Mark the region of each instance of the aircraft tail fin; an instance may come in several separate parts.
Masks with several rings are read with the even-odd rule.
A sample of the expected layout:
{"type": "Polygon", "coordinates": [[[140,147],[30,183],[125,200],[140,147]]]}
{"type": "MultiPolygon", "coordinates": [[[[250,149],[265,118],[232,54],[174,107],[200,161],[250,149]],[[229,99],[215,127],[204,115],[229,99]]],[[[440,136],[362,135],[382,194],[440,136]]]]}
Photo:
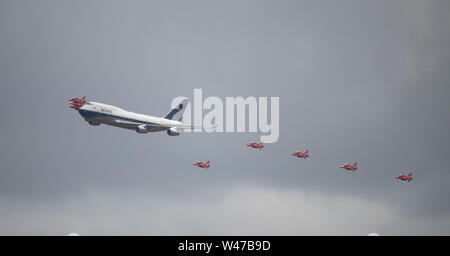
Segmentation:
{"type": "Polygon", "coordinates": [[[181,121],[184,111],[186,108],[189,102],[189,99],[184,97],[183,97],[180,102],[175,105],[168,114],[165,115],[164,118],[167,119],[181,121]]]}

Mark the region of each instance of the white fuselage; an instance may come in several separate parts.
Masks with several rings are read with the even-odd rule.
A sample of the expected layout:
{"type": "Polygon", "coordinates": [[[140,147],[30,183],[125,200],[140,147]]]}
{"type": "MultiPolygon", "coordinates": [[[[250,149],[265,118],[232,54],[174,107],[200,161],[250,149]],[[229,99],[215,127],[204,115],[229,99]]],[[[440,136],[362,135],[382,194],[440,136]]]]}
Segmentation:
{"type": "Polygon", "coordinates": [[[88,102],[78,110],[81,116],[92,125],[96,125],[103,124],[115,126],[128,129],[137,129],[138,126],[146,126],[148,131],[149,132],[168,130],[171,126],[175,128],[183,124],[179,121],[171,120],[163,118],[140,114],[132,112],[113,106],[95,102],[88,102]]]}

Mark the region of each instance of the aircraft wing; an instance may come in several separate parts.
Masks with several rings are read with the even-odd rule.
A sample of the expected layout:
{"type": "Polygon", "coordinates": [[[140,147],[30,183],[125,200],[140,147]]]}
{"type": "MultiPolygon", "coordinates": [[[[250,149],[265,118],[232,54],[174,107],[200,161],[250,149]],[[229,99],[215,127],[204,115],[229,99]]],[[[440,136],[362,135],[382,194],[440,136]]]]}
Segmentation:
{"type": "Polygon", "coordinates": [[[118,123],[129,126],[134,128],[139,126],[143,126],[150,132],[162,131],[167,130],[172,127],[170,127],[156,124],[146,124],[135,122],[126,121],[122,120],[115,120],[116,123],[118,123]]]}

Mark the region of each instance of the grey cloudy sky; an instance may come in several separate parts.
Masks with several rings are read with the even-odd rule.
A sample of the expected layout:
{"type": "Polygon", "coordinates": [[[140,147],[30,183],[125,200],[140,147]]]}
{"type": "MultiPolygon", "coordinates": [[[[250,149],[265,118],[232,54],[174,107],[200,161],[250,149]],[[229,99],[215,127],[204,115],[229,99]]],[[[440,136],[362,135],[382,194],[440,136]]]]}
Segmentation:
{"type": "Polygon", "coordinates": [[[374,232],[387,235],[450,235],[450,135],[450,1],[398,1],[69,1],[49,1],[1,0],[0,5],[0,112],[1,118],[0,235],[63,235],[74,232],[87,235],[363,235],[374,232]],[[172,98],[182,95],[193,98],[193,88],[203,88],[203,97],[252,96],[280,96],[280,140],[258,151],[244,147],[246,142],[259,139],[259,133],[188,133],[174,138],[161,133],[143,135],[130,131],[107,126],[91,127],[68,104],[68,97],[86,95],[89,100],[107,103],[134,111],[158,116],[167,113],[172,98]],[[206,172],[191,165],[193,160],[211,159],[213,167],[206,172]],[[341,163],[355,161],[361,166],[357,173],[346,172],[338,168],[341,163]],[[408,184],[392,179],[397,173],[414,172],[415,180],[408,184]],[[288,153],[308,148],[311,153],[310,160],[294,159],[288,153]]]}

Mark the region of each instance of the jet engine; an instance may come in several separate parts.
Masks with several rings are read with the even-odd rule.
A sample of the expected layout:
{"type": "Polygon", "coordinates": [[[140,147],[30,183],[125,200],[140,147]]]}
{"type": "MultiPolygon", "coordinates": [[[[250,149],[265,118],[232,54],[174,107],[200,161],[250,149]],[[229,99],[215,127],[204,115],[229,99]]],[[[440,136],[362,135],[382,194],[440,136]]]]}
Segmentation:
{"type": "Polygon", "coordinates": [[[148,130],[144,127],[146,126],[137,126],[136,128],[136,132],[139,133],[144,134],[148,132],[148,130]]]}
{"type": "Polygon", "coordinates": [[[93,126],[97,126],[101,124],[98,122],[88,121],[89,124],[93,126]]]}
{"type": "Polygon", "coordinates": [[[180,131],[175,128],[171,128],[167,130],[167,134],[170,136],[176,136],[180,135],[180,131]]]}

